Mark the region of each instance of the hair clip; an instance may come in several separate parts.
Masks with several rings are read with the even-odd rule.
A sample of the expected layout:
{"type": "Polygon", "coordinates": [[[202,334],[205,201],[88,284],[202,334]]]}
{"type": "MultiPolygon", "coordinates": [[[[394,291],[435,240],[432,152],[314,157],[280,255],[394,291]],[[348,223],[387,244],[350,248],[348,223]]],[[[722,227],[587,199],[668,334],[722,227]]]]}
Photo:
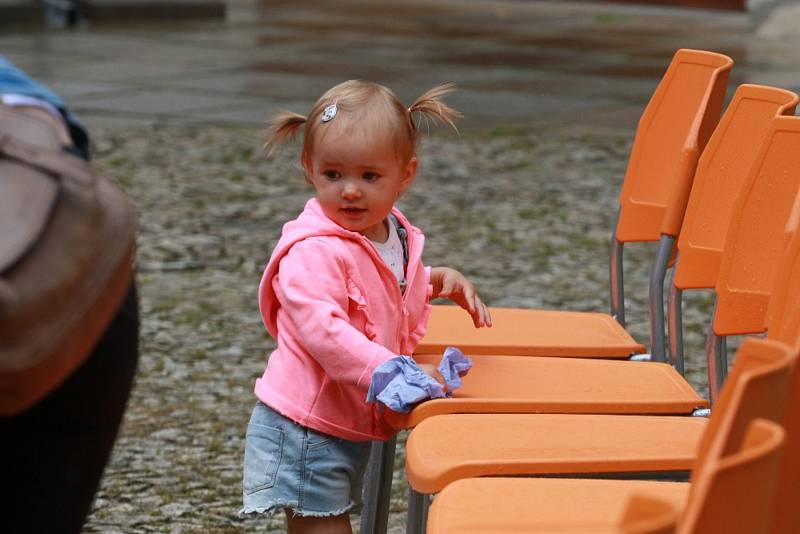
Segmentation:
{"type": "Polygon", "coordinates": [[[325,107],[322,114],[321,119],[322,122],[328,122],[333,119],[336,115],[338,110],[337,103],[338,105],[338,97],[334,99],[333,103],[325,107]]]}

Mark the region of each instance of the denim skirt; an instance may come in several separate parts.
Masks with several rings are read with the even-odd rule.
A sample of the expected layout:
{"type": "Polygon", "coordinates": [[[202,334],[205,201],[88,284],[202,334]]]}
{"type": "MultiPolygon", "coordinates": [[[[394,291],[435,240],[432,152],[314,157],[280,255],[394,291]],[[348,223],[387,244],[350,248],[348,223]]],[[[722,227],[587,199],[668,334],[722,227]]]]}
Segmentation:
{"type": "Polygon", "coordinates": [[[370,450],[370,442],[353,442],[318,432],[303,426],[285,417],[259,401],[253,410],[246,434],[243,480],[243,508],[239,515],[262,514],[273,514],[289,508],[295,515],[324,517],[341,515],[360,505],[363,477],[370,450]]]}

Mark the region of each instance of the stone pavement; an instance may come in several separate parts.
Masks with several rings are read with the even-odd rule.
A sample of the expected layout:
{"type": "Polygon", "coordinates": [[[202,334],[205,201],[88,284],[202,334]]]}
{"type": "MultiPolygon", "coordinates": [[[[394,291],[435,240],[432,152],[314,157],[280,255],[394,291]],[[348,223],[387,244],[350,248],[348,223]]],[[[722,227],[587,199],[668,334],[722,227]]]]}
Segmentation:
{"type": "MultiPolygon", "coordinates": [[[[261,269],[284,221],[296,214],[310,193],[298,170],[296,150],[287,149],[267,163],[258,151],[263,118],[281,107],[304,113],[323,90],[345,78],[363,77],[385,82],[408,102],[433,84],[455,80],[461,89],[450,101],[465,113],[460,138],[441,129],[422,143],[420,176],[400,206],[426,233],[426,263],[455,265],[472,278],[490,305],[602,310],[606,308],[608,234],[636,120],[674,50],[685,46],[726,52],[736,60],[731,82],[771,83],[800,91],[796,36],[776,28],[755,35],[743,14],[566,2],[411,1],[398,3],[345,0],[336,4],[307,0],[281,3],[234,0],[225,20],[97,24],[63,32],[0,24],[0,52],[60,92],[93,130],[97,165],[116,177],[134,200],[141,214],[137,266],[143,315],[142,354],[136,387],[86,531],[107,534],[149,532],[261,532],[266,521],[238,518],[244,430],[253,401],[252,386],[273,344],[261,327],[254,296],[261,269]]],[[[651,249],[625,247],[630,329],[637,338],[646,339],[647,270],[651,249]]],[[[703,391],[702,344],[711,300],[689,294],[685,299],[688,379],[703,391]]],[[[403,532],[405,493],[402,435],[392,495],[390,533],[403,532]]],[[[283,523],[275,518],[265,528],[280,531],[283,523]]]]}
{"type": "Polygon", "coordinates": [[[281,107],[302,111],[325,89],[343,79],[360,77],[385,82],[408,101],[430,85],[455,80],[461,90],[452,102],[466,111],[465,128],[540,124],[549,128],[608,128],[632,131],[643,106],[674,49],[682,47],[704,48],[728,53],[736,60],[731,82],[773,83],[797,90],[797,36],[782,34],[758,39],[750,29],[746,13],[564,2],[422,1],[399,2],[354,0],[333,3],[305,0],[294,2],[229,0],[226,20],[97,23],[74,30],[49,30],[21,25],[0,25],[0,52],[60,92],[91,126],[163,122],[259,125],[265,116],[281,107]]]}

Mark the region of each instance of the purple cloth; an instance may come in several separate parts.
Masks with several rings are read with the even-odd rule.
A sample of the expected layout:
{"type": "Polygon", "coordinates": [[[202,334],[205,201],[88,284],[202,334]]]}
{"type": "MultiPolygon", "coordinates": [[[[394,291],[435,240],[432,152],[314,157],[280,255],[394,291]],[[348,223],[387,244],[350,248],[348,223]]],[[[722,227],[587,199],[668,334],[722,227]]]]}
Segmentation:
{"type": "Polygon", "coordinates": [[[374,371],[366,400],[371,403],[378,401],[395,411],[407,413],[419,402],[428,399],[451,396],[452,391],[462,386],[461,376],[465,375],[471,367],[471,360],[455,347],[447,347],[438,368],[446,382],[449,391],[445,392],[441,384],[421,370],[414,360],[408,356],[398,356],[383,363],[374,371]]]}
{"type": "Polygon", "coordinates": [[[444,378],[450,393],[463,385],[461,378],[467,374],[472,365],[471,359],[463,354],[460,350],[454,347],[447,347],[444,352],[443,356],[438,369],[444,378]]]}

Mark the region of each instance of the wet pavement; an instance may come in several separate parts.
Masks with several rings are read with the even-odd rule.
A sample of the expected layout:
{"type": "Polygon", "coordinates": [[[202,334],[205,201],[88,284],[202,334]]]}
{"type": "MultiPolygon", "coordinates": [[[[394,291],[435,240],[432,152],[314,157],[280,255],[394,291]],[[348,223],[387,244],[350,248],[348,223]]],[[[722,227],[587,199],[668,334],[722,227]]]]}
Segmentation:
{"type": "MultiPolygon", "coordinates": [[[[490,305],[595,310],[606,310],[608,236],[636,121],[675,49],[683,47],[712,49],[731,55],[736,60],[728,97],[736,83],[771,83],[800,92],[797,36],[751,30],[746,14],[569,2],[473,2],[457,0],[390,2],[260,2],[231,0],[228,20],[100,24],[69,30],[0,27],[0,52],[61,93],[93,131],[97,165],[116,178],[132,197],[140,213],[137,266],[143,318],[141,365],[119,438],[85,531],[93,533],[281,531],[282,520],[239,519],[244,431],[253,401],[252,386],[274,344],[261,327],[255,296],[260,273],[284,221],[296,214],[309,194],[298,167],[296,150],[287,149],[267,163],[259,152],[263,119],[281,107],[304,114],[322,91],[346,78],[369,78],[388,84],[408,103],[431,85],[453,80],[461,89],[448,100],[465,113],[460,137],[441,129],[422,142],[420,176],[400,206],[426,233],[426,263],[454,265],[473,279],[490,305]]],[[[626,245],[626,300],[630,331],[639,339],[646,339],[648,270],[652,248],[626,245]]],[[[711,306],[710,297],[690,292],[684,297],[688,380],[704,392],[703,341],[711,306]]],[[[403,533],[406,499],[401,433],[391,503],[390,534],[403,533]]]]}
{"type": "Polygon", "coordinates": [[[364,78],[384,82],[408,102],[430,85],[454,80],[461,89],[452,102],[467,113],[462,127],[473,128],[538,124],[544,127],[631,130],[672,53],[680,47],[709,49],[729,54],[736,62],[731,83],[776,83],[793,90],[800,87],[793,50],[797,40],[756,38],[745,13],[561,2],[387,2],[345,1],[334,4],[320,1],[285,2],[230,0],[226,20],[85,24],[76,30],[1,29],[0,52],[60,92],[91,126],[154,122],[259,125],[265,116],[282,107],[303,112],[322,91],[345,78],[364,78]]]}

